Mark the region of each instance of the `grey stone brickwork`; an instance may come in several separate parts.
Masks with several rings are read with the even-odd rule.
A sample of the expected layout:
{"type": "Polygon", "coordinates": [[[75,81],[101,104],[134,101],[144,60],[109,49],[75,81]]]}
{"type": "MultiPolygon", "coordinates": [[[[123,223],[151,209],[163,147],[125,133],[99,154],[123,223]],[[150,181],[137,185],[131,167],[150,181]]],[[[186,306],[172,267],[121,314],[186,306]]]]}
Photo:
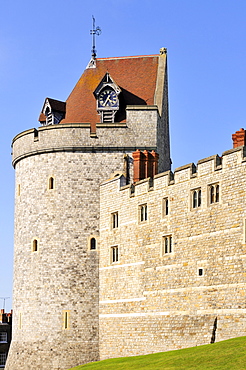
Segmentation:
{"type": "Polygon", "coordinates": [[[246,217],[246,165],[245,151],[242,147],[223,153],[222,158],[214,156],[199,161],[197,166],[190,164],[177,169],[173,174],[169,171],[156,175],[154,181],[142,180],[133,187],[127,186],[120,187],[121,177],[105,181],[100,188],[100,231],[99,294],[100,359],[151,353],[205,344],[234,337],[246,335],[246,231],[245,227],[246,217]],[[219,198],[212,205],[210,202],[210,185],[219,185],[219,198]],[[201,190],[201,206],[193,208],[193,190],[201,190]],[[165,237],[172,237],[172,253],[165,253],[163,242],[165,237]],[[141,223],[139,206],[147,204],[148,213],[147,220],[141,223]],[[117,228],[112,228],[110,215],[114,212],[118,212],[119,224],[117,228]],[[110,256],[112,246],[118,246],[119,261],[113,262],[110,256]],[[163,199],[169,199],[168,216],[163,208],[163,199]]]}

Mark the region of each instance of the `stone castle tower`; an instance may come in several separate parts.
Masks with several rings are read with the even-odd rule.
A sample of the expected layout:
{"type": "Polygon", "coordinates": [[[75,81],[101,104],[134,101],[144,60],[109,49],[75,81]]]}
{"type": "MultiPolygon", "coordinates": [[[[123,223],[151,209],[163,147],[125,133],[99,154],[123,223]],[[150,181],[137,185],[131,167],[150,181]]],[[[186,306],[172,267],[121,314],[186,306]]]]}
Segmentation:
{"type": "Polygon", "coordinates": [[[14,290],[14,303],[13,338],[6,368],[7,370],[66,369],[83,363],[99,360],[99,321],[98,312],[99,290],[99,184],[114,174],[124,173],[128,184],[133,180],[133,162],[132,153],[139,149],[148,153],[152,151],[159,154],[159,172],[170,170],[168,111],[167,65],[166,49],[161,49],[160,55],[95,59],[84,72],[66,102],[46,98],[40,117],[41,126],[37,129],[30,129],[19,134],[13,140],[13,164],[16,176],[15,213],[14,290]]]}

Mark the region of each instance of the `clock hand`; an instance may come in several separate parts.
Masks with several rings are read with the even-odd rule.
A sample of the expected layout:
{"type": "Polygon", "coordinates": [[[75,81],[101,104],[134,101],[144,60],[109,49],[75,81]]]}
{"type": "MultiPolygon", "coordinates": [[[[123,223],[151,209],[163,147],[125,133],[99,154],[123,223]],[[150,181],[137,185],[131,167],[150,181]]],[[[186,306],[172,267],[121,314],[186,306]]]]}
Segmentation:
{"type": "Polygon", "coordinates": [[[104,103],[104,105],[105,107],[110,97],[109,94],[108,96],[104,103]]]}

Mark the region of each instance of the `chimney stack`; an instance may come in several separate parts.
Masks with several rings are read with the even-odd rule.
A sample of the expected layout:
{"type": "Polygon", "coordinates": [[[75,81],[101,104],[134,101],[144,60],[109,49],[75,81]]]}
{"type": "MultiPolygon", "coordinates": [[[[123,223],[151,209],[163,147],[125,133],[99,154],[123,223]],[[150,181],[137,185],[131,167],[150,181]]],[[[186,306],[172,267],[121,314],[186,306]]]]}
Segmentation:
{"type": "Polygon", "coordinates": [[[233,146],[233,148],[236,148],[240,146],[245,146],[246,144],[246,132],[242,127],[240,130],[235,132],[235,134],[232,134],[233,146]]]}

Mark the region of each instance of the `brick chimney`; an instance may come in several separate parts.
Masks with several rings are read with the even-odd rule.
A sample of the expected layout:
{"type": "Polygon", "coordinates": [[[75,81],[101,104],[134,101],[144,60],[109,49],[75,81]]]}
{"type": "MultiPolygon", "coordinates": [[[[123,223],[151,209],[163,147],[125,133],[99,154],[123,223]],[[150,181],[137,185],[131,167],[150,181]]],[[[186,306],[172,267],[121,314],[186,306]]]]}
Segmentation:
{"type": "Polygon", "coordinates": [[[236,148],[240,146],[245,146],[246,144],[246,132],[242,127],[240,130],[235,132],[235,134],[232,134],[233,146],[233,148],[236,148]]]}
{"type": "Polygon", "coordinates": [[[146,150],[145,149],[142,153],[138,148],[137,151],[133,152],[132,154],[134,161],[133,169],[134,171],[133,182],[136,182],[146,178],[155,176],[158,172],[158,165],[159,155],[153,150],[150,152],[146,150]]]}

